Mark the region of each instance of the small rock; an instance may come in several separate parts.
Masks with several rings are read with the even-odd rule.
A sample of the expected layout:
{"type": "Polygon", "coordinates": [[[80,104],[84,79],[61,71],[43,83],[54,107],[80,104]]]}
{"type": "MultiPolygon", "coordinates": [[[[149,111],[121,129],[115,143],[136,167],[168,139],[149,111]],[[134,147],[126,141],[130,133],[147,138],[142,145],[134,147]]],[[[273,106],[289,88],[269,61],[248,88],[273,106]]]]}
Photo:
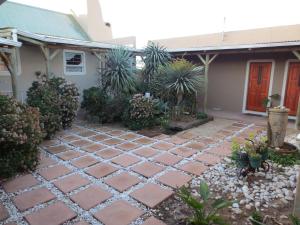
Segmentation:
{"type": "Polygon", "coordinates": [[[234,208],[239,208],[239,204],[237,203],[233,203],[232,206],[234,208]]]}

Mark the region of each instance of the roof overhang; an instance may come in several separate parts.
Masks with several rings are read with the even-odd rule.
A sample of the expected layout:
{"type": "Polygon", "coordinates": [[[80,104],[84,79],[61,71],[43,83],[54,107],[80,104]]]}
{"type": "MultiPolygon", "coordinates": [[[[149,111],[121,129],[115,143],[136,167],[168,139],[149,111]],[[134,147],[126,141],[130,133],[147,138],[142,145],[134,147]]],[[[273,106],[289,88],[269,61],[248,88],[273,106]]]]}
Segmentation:
{"type": "Polygon", "coordinates": [[[1,38],[0,36],[0,45],[1,47],[5,46],[12,47],[21,47],[22,43],[20,42],[5,38],[1,38]]]}

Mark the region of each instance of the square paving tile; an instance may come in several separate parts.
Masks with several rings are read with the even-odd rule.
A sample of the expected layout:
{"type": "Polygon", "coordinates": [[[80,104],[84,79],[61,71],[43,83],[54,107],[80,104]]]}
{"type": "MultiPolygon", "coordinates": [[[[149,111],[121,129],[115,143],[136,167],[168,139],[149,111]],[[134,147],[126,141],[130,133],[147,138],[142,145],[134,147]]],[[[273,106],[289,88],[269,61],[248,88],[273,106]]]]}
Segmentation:
{"type": "Polygon", "coordinates": [[[124,167],[127,167],[136,163],[140,161],[140,159],[134,156],[126,154],[122,154],[124,155],[121,155],[113,159],[112,158],[112,162],[120,165],[124,167]]]}
{"type": "Polygon", "coordinates": [[[222,159],[220,157],[210,154],[204,153],[196,157],[195,158],[195,159],[209,165],[214,165],[220,162],[221,162],[222,159]]]}
{"type": "Polygon", "coordinates": [[[43,203],[47,202],[56,198],[56,196],[46,188],[39,188],[34,190],[25,192],[13,198],[13,201],[16,206],[20,211],[24,211],[37,205],[43,203]]]}
{"type": "Polygon", "coordinates": [[[173,188],[179,188],[187,184],[192,178],[192,177],[181,172],[177,171],[170,171],[159,177],[158,181],[164,184],[173,188]]]}
{"type": "Polygon", "coordinates": [[[179,145],[180,145],[185,143],[189,140],[175,136],[170,137],[172,138],[166,139],[166,141],[174,144],[179,145]]]}
{"type": "Polygon", "coordinates": [[[59,145],[55,146],[47,147],[47,151],[53,154],[57,154],[68,150],[71,148],[66,147],[68,146],[62,145],[59,145]]]}
{"type": "Polygon", "coordinates": [[[120,174],[106,179],[105,182],[107,184],[114,188],[120,192],[122,192],[128,189],[134,185],[135,185],[141,181],[138,177],[132,175],[126,172],[124,172],[120,174]]]}
{"type": "Polygon", "coordinates": [[[120,138],[126,140],[131,140],[135,139],[139,137],[137,134],[132,133],[129,133],[125,134],[119,137],[120,138]]]}
{"type": "Polygon", "coordinates": [[[57,140],[44,140],[41,145],[43,147],[47,147],[59,144],[59,141],[57,140]]]}
{"type": "Polygon", "coordinates": [[[4,205],[3,206],[0,202],[0,221],[2,221],[6,220],[9,216],[9,214],[7,210],[4,205]]]}
{"type": "Polygon", "coordinates": [[[199,176],[209,168],[203,164],[199,162],[189,162],[185,164],[181,166],[180,165],[180,169],[186,172],[199,176]]]}
{"type": "Polygon", "coordinates": [[[88,174],[95,177],[95,178],[99,179],[113,173],[114,172],[118,170],[118,169],[113,166],[110,165],[106,163],[100,163],[93,166],[91,167],[85,171],[88,174]]]}
{"type": "Polygon", "coordinates": [[[123,200],[119,200],[114,202],[110,205],[99,211],[94,214],[94,217],[106,225],[127,225],[131,223],[144,213],[143,212],[143,211],[131,205],[127,202],[123,200]]]}
{"type": "Polygon", "coordinates": [[[176,155],[168,153],[164,153],[154,158],[155,161],[169,166],[177,164],[177,163],[183,159],[183,158],[180,157],[176,155]]]}
{"type": "Polygon", "coordinates": [[[134,151],[134,153],[140,156],[148,158],[153,156],[159,153],[160,152],[152,148],[148,147],[143,147],[139,149],[134,151]]]}
{"type": "Polygon", "coordinates": [[[123,153],[122,151],[112,148],[108,148],[97,152],[96,155],[97,155],[104,159],[109,159],[117,156],[123,153]]]}
{"type": "Polygon", "coordinates": [[[63,140],[67,142],[69,142],[80,139],[81,138],[75,135],[69,134],[71,135],[66,135],[62,137],[63,140]]]}
{"type": "Polygon", "coordinates": [[[183,131],[185,132],[182,132],[176,135],[181,138],[190,140],[196,138],[198,135],[194,133],[187,131],[183,131]]]}
{"type": "Polygon", "coordinates": [[[196,150],[189,148],[183,147],[179,147],[175,149],[171,151],[171,152],[175,154],[186,158],[191,156],[197,152],[196,150]]]}
{"type": "Polygon", "coordinates": [[[156,148],[154,149],[162,150],[166,151],[171,149],[171,148],[175,147],[175,145],[170,143],[164,142],[159,142],[154,144],[150,147],[156,148]]]}
{"type": "Polygon", "coordinates": [[[93,142],[87,140],[81,139],[82,140],[78,140],[71,142],[70,143],[70,144],[76,147],[81,147],[92,144],[93,142]]]}
{"type": "Polygon", "coordinates": [[[101,150],[107,147],[101,144],[95,143],[87,146],[82,147],[83,150],[91,153],[101,150]]]}
{"type": "Polygon", "coordinates": [[[76,217],[76,214],[62,202],[57,202],[30,214],[25,216],[25,218],[28,222],[31,225],[59,225],[72,219],[76,217]]]}
{"type": "Polygon", "coordinates": [[[77,158],[84,155],[84,154],[77,151],[70,150],[72,151],[67,151],[62,153],[58,155],[57,156],[62,159],[64,160],[68,160],[67,161],[72,159],[77,158]]]}
{"type": "Polygon", "coordinates": [[[158,219],[153,216],[149,217],[148,219],[146,219],[142,225],[166,225],[165,223],[158,219]]]}
{"type": "Polygon", "coordinates": [[[137,148],[141,145],[139,145],[135,143],[130,142],[126,142],[122,144],[117,146],[116,147],[122,150],[127,151],[129,151],[137,148]]]}
{"type": "Polygon", "coordinates": [[[58,180],[52,183],[58,188],[58,189],[65,193],[67,193],[76,189],[82,186],[84,186],[90,183],[90,181],[86,178],[82,177],[82,176],[77,174],[73,174],[73,175],[68,176],[58,180]]]}
{"type": "Polygon", "coordinates": [[[154,139],[159,140],[166,140],[170,138],[170,136],[165,134],[163,134],[153,137],[154,139]]]}
{"type": "Polygon", "coordinates": [[[221,156],[227,156],[231,155],[232,151],[231,152],[231,147],[226,145],[225,143],[224,146],[218,146],[207,150],[204,152],[215,154],[221,156]]]}
{"type": "Polygon", "coordinates": [[[30,174],[28,174],[26,175],[18,176],[18,177],[10,179],[10,180],[5,182],[3,185],[4,190],[7,192],[11,193],[19,191],[36,185],[39,184],[39,181],[30,174]]]}
{"type": "Polygon", "coordinates": [[[83,137],[89,137],[97,134],[97,133],[93,131],[87,130],[88,131],[84,131],[80,133],[77,134],[83,137]]]}
{"type": "Polygon", "coordinates": [[[119,136],[125,134],[125,132],[121,130],[115,130],[108,132],[109,135],[114,136],[119,136]]]}
{"type": "Polygon", "coordinates": [[[146,145],[154,142],[154,140],[150,138],[146,137],[141,137],[143,138],[140,138],[134,141],[137,142],[135,143],[146,145]]]}
{"type": "Polygon", "coordinates": [[[138,201],[151,208],[153,208],[155,207],[163,201],[170,197],[173,193],[174,192],[168,189],[164,189],[157,184],[152,184],[148,183],[143,187],[134,191],[129,195],[131,196],[138,201]]]}
{"type": "Polygon", "coordinates": [[[89,187],[88,188],[78,192],[70,197],[72,201],[73,201],[79,205],[79,206],[85,210],[88,210],[105,201],[111,197],[112,197],[112,194],[98,186],[94,185],[93,185],[89,187]]]}
{"type": "Polygon", "coordinates": [[[98,161],[94,157],[90,156],[84,156],[80,158],[72,161],[71,163],[78,168],[83,168],[88,167],[97,163],[98,161]]]}
{"type": "Polygon", "coordinates": [[[103,143],[110,146],[121,144],[123,141],[120,139],[114,138],[110,138],[112,139],[108,139],[101,142],[103,143]]]}
{"type": "Polygon", "coordinates": [[[199,137],[194,140],[196,140],[204,144],[204,145],[208,145],[216,143],[218,140],[219,139],[214,138],[199,136],[201,137],[199,137]]]}
{"type": "Polygon", "coordinates": [[[200,142],[192,142],[184,146],[186,147],[193,148],[191,149],[198,150],[202,150],[205,146],[206,145],[200,142]]]}
{"type": "Polygon", "coordinates": [[[53,159],[49,157],[42,153],[40,155],[40,159],[38,167],[38,169],[44,168],[52,165],[57,164],[57,163],[58,162],[53,159]]]}
{"type": "Polygon", "coordinates": [[[144,162],[144,163],[137,165],[132,168],[132,171],[136,172],[148,178],[153,176],[158,173],[164,170],[164,167],[160,165],[150,162],[144,162]]]}
{"type": "Polygon", "coordinates": [[[66,167],[62,165],[55,165],[55,166],[44,169],[39,171],[39,174],[47,180],[51,180],[59,177],[70,173],[72,171],[66,167]]]}
{"type": "Polygon", "coordinates": [[[105,134],[99,134],[91,137],[88,138],[94,141],[104,141],[102,140],[108,139],[111,137],[105,134]]]}

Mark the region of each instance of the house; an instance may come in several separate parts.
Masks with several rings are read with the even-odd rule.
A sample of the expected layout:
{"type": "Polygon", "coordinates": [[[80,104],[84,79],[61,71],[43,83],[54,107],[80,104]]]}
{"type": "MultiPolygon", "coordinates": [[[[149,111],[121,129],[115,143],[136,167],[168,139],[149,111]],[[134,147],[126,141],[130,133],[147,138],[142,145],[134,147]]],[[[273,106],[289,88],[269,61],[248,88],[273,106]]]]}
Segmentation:
{"type": "Polygon", "coordinates": [[[283,105],[290,109],[290,115],[292,119],[296,114],[300,90],[300,25],[290,25],[288,26],[283,26],[246,30],[226,32],[203,35],[155,40],[153,42],[158,43],[166,47],[171,54],[177,57],[183,57],[196,63],[202,63],[205,67],[206,77],[208,81],[207,92],[200,101],[207,102],[208,109],[215,110],[262,115],[266,115],[266,110],[263,103],[272,96],[272,105],[283,105]]]}
{"type": "Polygon", "coordinates": [[[110,49],[117,48],[120,44],[127,46],[133,51],[135,46],[135,37],[130,37],[113,39],[110,24],[104,22],[102,15],[101,8],[98,0],[86,0],[87,8],[87,13],[83,15],[78,15],[74,12],[67,14],[8,1],[0,5],[0,49],[2,49],[0,57],[0,93],[11,95],[15,90],[19,100],[24,101],[26,98],[26,92],[36,78],[36,72],[41,72],[51,76],[61,76],[77,85],[81,92],[85,89],[98,84],[99,74],[103,68],[105,53],[110,49]],[[7,58],[12,70],[10,72],[3,57],[7,58]],[[14,86],[11,82],[15,82],[14,86]]]}

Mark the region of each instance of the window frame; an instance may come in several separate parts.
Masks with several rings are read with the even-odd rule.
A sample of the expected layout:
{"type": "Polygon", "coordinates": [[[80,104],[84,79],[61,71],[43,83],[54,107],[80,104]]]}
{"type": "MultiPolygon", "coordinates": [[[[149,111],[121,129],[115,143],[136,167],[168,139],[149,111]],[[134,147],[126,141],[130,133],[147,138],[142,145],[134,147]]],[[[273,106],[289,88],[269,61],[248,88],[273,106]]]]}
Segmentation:
{"type": "Polygon", "coordinates": [[[74,76],[80,75],[78,76],[82,75],[85,75],[86,73],[86,56],[84,51],[74,50],[70,50],[64,49],[63,52],[63,62],[64,70],[64,74],[69,76],[76,75],[74,76]],[[82,68],[83,66],[82,72],[70,72],[66,70],[67,66],[66,59],[66,53],[78,53],[82,54],[82,68]]]}

